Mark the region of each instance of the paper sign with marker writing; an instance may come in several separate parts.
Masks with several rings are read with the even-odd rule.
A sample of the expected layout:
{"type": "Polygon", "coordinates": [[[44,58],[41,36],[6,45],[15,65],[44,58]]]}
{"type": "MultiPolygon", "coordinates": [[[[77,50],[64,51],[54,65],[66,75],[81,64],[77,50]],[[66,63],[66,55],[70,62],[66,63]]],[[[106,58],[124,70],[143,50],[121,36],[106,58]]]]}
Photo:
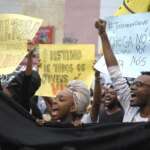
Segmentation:
{"type": "Polygon", "coordinates": [[[41,68],[39,69],[40,75],[42,79],[42,84],[40,88],[37,93],[37,95],[44,96],[55,96],[58,91],[63,89],[70,80],[77,80],[75,79],[83,80],[89,87],[92,81],[93,71],[92,66],[94,61],[95,53],[95,49],[94,45],[66,45],[47,45],[43,44],[45,45],[40,45],[40,50],[41,68]]]}
{"type": "Polygon", "coordinates": [[[25,41],[21,41],[19,42],[0,42],[0,58],[1,56],[0,61],[0,72],[1,76],[3,74],[8,74],[13,72],[24,57],[26,55],[27,51],[27,43],[25,41]]]}
{"type": "Polygon", "coordinates": [[[32,17],[22,15],[18,14],[0,14],[0,41],[10,41],[27,40],[32,40],[42,23],[42,19],[40,19],[32,17]]]}
{"type": "Polygon", "coordinates": [[[121,16],[117,17],[111,17],[107,18],[107,31],[110,42],[113,50],[120,64],[123,75],[123,76],[128,77],[137,77],[140,73],[142,71],[150,71],[150,27],[149,29],[150,23],[150,14],[148,13],[144,13],[142,14],[138,14],[121,16]]]}

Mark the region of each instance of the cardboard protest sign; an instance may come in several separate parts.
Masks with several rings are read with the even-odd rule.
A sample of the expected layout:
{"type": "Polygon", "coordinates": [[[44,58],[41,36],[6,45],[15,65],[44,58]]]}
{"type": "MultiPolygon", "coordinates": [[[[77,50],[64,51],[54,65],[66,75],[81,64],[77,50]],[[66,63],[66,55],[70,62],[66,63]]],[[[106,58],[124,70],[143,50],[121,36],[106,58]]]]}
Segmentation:
{"type": "MultiPolygon", "coordinates": [[[[150,14],[148,13],[142,13],[144,14],[126,15],[127,16],[111,17],[107,18],[107,31],[110,42],[113,50],[119,62],[123,76],[128,77],[137,77],[140,73],[142,71],[149,71],[150,69],[150,41],[150,28],[149,30],[150,22],[150,14]]],[[[99,67],[98,66],[99,70],[103,70],[103,69],[99,67]]]]}
{"type": "Polygon", "coordinates": [[[0,41],[10,41],[27,40],[32,40],[42,23],[42,19],[40,19],[32,17],[22,15],[18,14],[0,14],[0,41]]]}
{"type": "Polygon", "coordinates": [[[37,93],[37,95],[44,96],[55,96],[55,95],[58,91],[63,89],[67,83],[71,80],[77,79],[82,80],[88,85],[89,87],[92,81],[93,71],[92,66],[94,61],[95,53],[95,49],[94,45],[64,45],[49,45],[43,44],[45,45],[40,45],[40,52],[41,66],[39,70],[41,78],[42,78],[42,84],[40,88],[37,93]]]}
{"type": "Polygon", "coordinates": [[[1,75],[4,74],[12,73],[16,68],[19,63],[23,59],[27,52],[27,43],[25,41],[21,41],[19,42],[0,42],[0,58],[1,56],[0,61],[0,73],[1,75]]]}

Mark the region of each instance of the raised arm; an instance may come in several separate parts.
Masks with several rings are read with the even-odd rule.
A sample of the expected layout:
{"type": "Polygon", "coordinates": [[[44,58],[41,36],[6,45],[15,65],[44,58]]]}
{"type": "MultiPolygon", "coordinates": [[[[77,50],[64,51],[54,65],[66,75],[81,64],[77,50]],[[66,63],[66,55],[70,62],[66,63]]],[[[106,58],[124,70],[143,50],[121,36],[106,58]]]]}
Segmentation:
{"type": "Polygon", "coordinates": [[[96,69],[95,71],[95,82],[94,87],[93,100],[91,114],[91,118],[92,122],[97,122],[99,111],[100,106],[101,102],[101,93],[100,78],[100,71],[99,73],[96,69]]]}
{"type": "Polygon", "coordinates": [[[118,66],[118,63],[115,56],[114,55],[109,41],[106,31],[106,21],[102,20],[98,20],[97,22],[96,20],[95,26],[98,30],[99,34],[101,38],[103,51],[104,56],[106,63],[108,67],[113,66],[118,66]]]}
{"type": "Polygon", "coordinates": [[[25,73],[26,76],[30,76],[32,73],[32,60],[33,50],[31,50],[28,52],[27,59],[27,64],[26,68],[25,73]]]}
{"type": "Polygon", "coordinates": [[[107,65],[110,76],[114,85],[115,90],[116,90],[118,95],[120,98],[120,102],[125,111],[127,109],[128,109],[130,105],[130,90],[128,84],[127,84],[125,79],[123,78],[121,73],[119,67],[117,60],[113,52],[107,35],[106,30],[106,21],[102,20],[98,20],[97,22],[96,20],[95,26],[98,30],[102,43],[104,57],[107,65]]]}

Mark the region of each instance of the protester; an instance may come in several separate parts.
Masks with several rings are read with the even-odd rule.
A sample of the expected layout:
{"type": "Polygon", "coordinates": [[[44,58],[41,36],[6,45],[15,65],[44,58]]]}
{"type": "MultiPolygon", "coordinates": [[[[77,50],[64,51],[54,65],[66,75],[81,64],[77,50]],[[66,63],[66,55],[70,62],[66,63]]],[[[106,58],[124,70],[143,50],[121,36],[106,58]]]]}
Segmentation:
{"type": "Polygon", "coordinates": [[[7,86],[3,87],[3,91],[7,96],[12,97],[15,101],[21,105],[28,111],[30,111],[30,99],[34,94],[39,87],[41,83],[41,80],[39,75],[37,71],[32,71],[32,54],[33,50],[29,51],[28,56],[27,66],[25,71],[22,71],[15,76],[12,80],[12,81],[9,82],[7,86]]]}
{"type": "MultiPolygon", "coordinates": [[[[27,111],[29,112],[31,108],[30,105],[30,98],[35,94],[36,90],[40,87],[41,81],[40,77],[37,71],[32,71],[33,66],[33,60],[32,62],[34,50],[30,43],[29,45],[28,43],[28,53],[26,57],[27,58],[27,62],[25,71],[22,71],[16,74],[16,76],[7,84],[9,85],[1,85],[1,90],[9,97],[20,105],[27,111]]],[[[1,144],[0,146],[2,150],[9,150],[10,148],[11,147],[12,150],[14,149],[21,150],[34,150],[34,149],[29,147],[23,146],[19,148],[17,146],[17,148],[12,146],[6,145],[8,144],[1,144]]]]}
{"type": "Polygon", "coordinates": [[[116,91],[120,98],[120,102],[125,112],[123,122],[145,122],[149,121],[150,115],[150,73],[148,72],[143,73],[143,74],[136,78],[132,85],[131,86],[131,90],[129,87],[126,80],[122,77],[117,60],[113,53],[108,37],[106,31],[106,22],[103,20],[98,20],[95,24],[96,28],[97,28],[102,41],[102,43],[103,51],[107,67],[109,72],[116,91]]]}
{"type": "Polygon", "coordinates": [[[64,90],[58,92],[58,93],[54,99],[51,106],[51,122],[55,122],[66,123],[72,123],[75,125],[81,124],[80,123],[80,119],[82,115],[86,112],[86,109],[90,101],[90,93],[88,89],[84,83],[80,80],[73,80],[71,81],[70,81],[64,90]]]}
{"type": "Polygon", "coordinates": [[[85,123],[91,123],[95,122],[100,123],[109,123],[118,122],[122,122],[123,116],[123,111],[121,107],[119,101],[118,103],[118,98],[116,92],[111,85],[111,87],[105,87],[101,85],[100,74],[101,73],[95,70],[95,83],[93,99],[92,107],[91,112],[87,115],[86,115],[82,118],[82,122],[85,123]]]}

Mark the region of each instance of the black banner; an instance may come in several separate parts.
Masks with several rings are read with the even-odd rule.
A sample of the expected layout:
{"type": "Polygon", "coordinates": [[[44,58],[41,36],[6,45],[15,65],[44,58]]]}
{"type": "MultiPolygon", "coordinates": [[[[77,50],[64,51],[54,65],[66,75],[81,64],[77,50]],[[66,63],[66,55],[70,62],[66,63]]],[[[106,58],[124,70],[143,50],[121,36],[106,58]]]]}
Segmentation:
{"type": "Polygon", "coordinates": [[[75,128],[70,125],[55,124],[51,124],[47,127],[41,127],[37,125],[32,118],[21,106],[16,103],[11,99],[7,97],[2,93],[0,93],[0,141],[1,149],[13,150],[17,150],[22,147],[30,147],[34,149],[41,150],[57,150],[55,149],[64,150],[136,150],[150,150],[150,123],[130,123],[99,125],[101,124],[92,124],[86,125],[81,128],[75,128]]]}

